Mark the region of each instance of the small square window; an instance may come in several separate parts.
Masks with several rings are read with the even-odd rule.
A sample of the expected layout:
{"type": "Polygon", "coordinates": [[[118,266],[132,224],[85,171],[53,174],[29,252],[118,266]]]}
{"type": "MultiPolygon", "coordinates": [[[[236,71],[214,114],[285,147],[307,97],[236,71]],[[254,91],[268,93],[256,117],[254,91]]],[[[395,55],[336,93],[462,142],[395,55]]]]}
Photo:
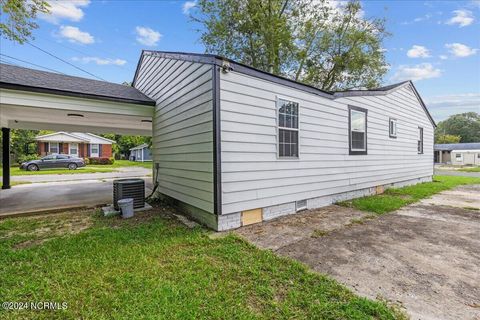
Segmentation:
{"type": "Polygon", "coordinates": [[[296,211],[306,210],[307,208],[307,200],[298,200],[300,201],[296,201],[296,211]]]}
{"type": "Polygon", "coordinates": [[[389,121],[389,136],[392,138],[396,138],[397,136],[397,120],[392,118],[390,118],[389,121]]]}

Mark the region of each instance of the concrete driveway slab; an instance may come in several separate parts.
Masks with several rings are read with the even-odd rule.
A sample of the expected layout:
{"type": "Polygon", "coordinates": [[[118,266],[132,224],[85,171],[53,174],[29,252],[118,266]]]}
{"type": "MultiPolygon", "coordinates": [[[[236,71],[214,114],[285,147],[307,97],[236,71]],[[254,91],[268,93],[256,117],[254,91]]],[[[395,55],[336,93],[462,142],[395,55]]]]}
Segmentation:
{"type": "MultiPolygon", "coordinates": [[[[113,197],[113,179],[102,179],[100,180],[83,180],[60,182],[52,182],[18,185],[6,190],[0,190],[0,216],[10,216],[16,214],[21,214],[27,212],[52,210],[62,208],[68,208],[82,206],[94,206],[104,204],[112,203],[113,197]]],[[[152,188],[152,179],[148,177],[144,178],[146,187],[146,195],[150,195],[152,188]]]]}
{"type": "Polygon", "coordinates": [[[351,209],[333,206],[328,209],[332,214],[320,214],[319,221],[301,218],[302,215],[294,215],[280,219],[270,226],[260,225],[238,230],[238,234],[263,247],[269,247],[269,235],[263,232],[266,228],[271,233],[277,232],[293,240],[281,239],[282,246],[270,246],[276,253],[296,259],[308,265],[316,271],[330,275],[346,285],[359,294],[371,298],[381,297],[404,307],[412,319],[480,319],[480,211],[473,209],[480,205],[480,185],[462,187],[438,194],[432,198],[406,207],[396,212],[358,223],[345,223],[320,236],[312,236],[312,230],[331,224],[324,220],[337,221],[336,216],[354,216],[351,209]],[[294,224],[297,232],[294,238],[282,231],[290,228],[294,224]]]}

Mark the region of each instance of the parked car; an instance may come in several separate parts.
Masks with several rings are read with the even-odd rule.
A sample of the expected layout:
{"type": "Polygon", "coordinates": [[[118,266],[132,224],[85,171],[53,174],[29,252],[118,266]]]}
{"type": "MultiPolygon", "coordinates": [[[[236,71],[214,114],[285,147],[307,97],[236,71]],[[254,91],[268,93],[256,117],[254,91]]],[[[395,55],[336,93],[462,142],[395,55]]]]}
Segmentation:
{"type": "Polygon", "coordinates": [[[81,158],[76,157],[67,155],[59,154],[53,154],[44,157],[38,160],[33,160],[22,163],[20,166],[21,169],[29,171],[37,171],[41,169],[62,168],[67,168],[71,170],[74,170],[80,167],[85,167],[85,161],[81,158]]]}

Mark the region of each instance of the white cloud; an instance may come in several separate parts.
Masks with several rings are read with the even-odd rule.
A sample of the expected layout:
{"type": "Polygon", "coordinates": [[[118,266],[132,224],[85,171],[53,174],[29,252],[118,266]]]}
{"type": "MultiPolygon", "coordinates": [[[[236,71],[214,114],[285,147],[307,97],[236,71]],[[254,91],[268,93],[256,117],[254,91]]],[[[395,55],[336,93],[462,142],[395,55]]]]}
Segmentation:
{"type": "Polygon", "coordinates": [[[471,11],[462,9],[463,10],[457,10],[453,11],[454,16],[446,22],[447,24],[452,25],[459,25],[460,27],[464,27],[470,25],[474,22],[474,17],[472,12],[471,11]]]}
{"type": "Polygon", "coordinates": [[[195,7],[197,5],[197,1],[196,0],[194,1],[187,1],[183,4],[182,9],[183,14],[189,15],[191,9],[195,7]]]}
{"type": "Polygon", "coordinates": [[[450,115],[459,113],[468,112],[475,112],[480,113],[480,93],[465,93],[463,94],[457,94],[445,95],[430,97],[425,99],[427,106],[435,120],[440,121],[449,117],[450,115]]]}
{"type": "Polygon", "coordinates": [[[148,46],[156,46],[158,42],[162,36],[159,32],[147,27],[136,26],[136,31],[137,35],[136,39],[139,43],[148,46]]]}
{"type": "Polygon", "coordinates": [[[433,16],[432,14],[428,13],[423,16],[419,17],[418,17],[410,21],[405,21],[400,24],[404,25],[408,25],[413,24],[419,22],[426,21],[432,18],[433,16]]]}
{"type": "Polygon", "coordinates": [[[49,6],[49,14],[40,14],[39,17],[52,23],[57,24],[64,19],[77,22],[81,20],[84,16],[84,12],[82,8],[86,7],[90,4],[90,0],[80,0],[58,1],[48,0],[49,6]]]}
{"type": "Polygon", "coordinates": [[[452,43],[450,44],[446,44],[445,47],[449,49],[450,53],[454,55],[456,57],[467,57],[476,54],[477,50],[479,49],[474,49],[469,47],[466,45],[459,43],[452,43]]]}
{"type": "Polygon", "coordinates": [[[71,26],[61,26],[59,32],[59,36],[68,39],[69,42],[76,43],[87,44],[91,44],[95,42],[94,37],[87,32],[81,31],[79,28],[71,26]]]}
{"type": "Polygon", "coordinates": [[[426,58],[430,57],[430,52],[426,47],[417,45],[413,45],[412,48],[407,51],[407,56],[411,58],[426,58]]]}
{"type": "Polygon", "coordinates": [[[98,58],[100,57],[73,57],[72,60],[75,61],[81,62],[86,64],[92,62],[97,64],[98,65],[114,65],[121,66],[125,65],[127,61],[122,59],[98,58]]]}
{"type": "Polygon", "coordinates": [[[448,58],[449,57],[445,55],[441,55],[438,57],[442,60],[447,60],[448,58]]]}
{"type": "Polygon", "coordinates": [[[441,76],[442,72],[440,69],[436,68],[430,63],[423,63],[417,65],[411,66],[403,65],[399,66],[396,72],[392,78],[392,81],[403,81],[407,80],[418,81],[433,78],[437,78],[441,76]]]}

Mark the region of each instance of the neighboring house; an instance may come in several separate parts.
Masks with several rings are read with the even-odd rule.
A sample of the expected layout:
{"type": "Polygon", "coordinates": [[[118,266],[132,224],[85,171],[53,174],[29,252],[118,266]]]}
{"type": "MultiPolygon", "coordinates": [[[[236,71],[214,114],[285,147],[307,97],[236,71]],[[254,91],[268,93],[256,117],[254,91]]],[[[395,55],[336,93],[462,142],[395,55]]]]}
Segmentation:
{"type": "Polygon", "coordinates": [[[149,148],[148,149],[148,144],[143,144],[130,149],[129,148],[130,152],[129,160],[134,161],[144,162],[145,161],[152,161],[151,152],[149,148]]]}
{"type": "Polygon", "coordinates": [[[456,143],[452,144],[434,144],[434,163],[442,163],[456,165],[480,165],[480,143],[456,143]]]}
{"type": "Polygon", "coordinates": [[[50,154],[66,154],[88,159],[89,157],[96,158],[112,157],[112,144],[116,142],[91,133],[81,133],[75,132],[71,133],[62,131],[49,134],[38,136],[34,139],[38,142],[38,155],[43,156],[50,154]]]}
{"type": "Polygon", "coordinates": [[[383,192],[384,188],[408,185],[433,180],[433,135],[435,124],[413,83],[409,81],[373,90],[351,91],[333,93],[267,73],[215,55],[143,51],[137,69],[132,85],[156,102],[153,120],[153,134],[152,155],[158,169],[156,182],[159,193],[172,199],[195,219],[217,230],[225,230],[331,204],[337,201],[383,192]]]}

